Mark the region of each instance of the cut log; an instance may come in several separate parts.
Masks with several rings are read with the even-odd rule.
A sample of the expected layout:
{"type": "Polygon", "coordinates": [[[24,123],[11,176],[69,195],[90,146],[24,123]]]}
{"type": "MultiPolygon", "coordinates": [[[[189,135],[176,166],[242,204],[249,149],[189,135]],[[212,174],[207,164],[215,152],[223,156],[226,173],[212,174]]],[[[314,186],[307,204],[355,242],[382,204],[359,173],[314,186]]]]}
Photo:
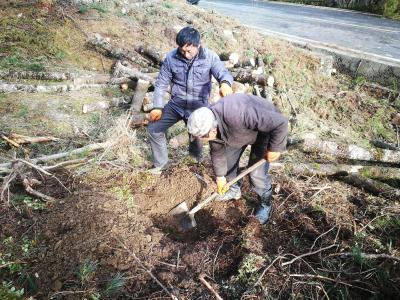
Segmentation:
{"type": "Polygon", "coordinates": [[[139,112],[141,111],[143,105],[143,101],[150,85],[150,82],[145,80],[139,79],[134,93],[132,98],[130,110],[132,111],[139,112]]]}
{"type": "Polygon", "coordinates": [[[396,151],[381,149],[374,149],[368,150],[358,146],[354,145],[349,145],[343,144],[327,141],[323,141],[318,139],[313,136],[306,136],[304,140],[303,147],[303,152],[314,153],[321,153],[331,155],[336,157],[341,158],[352,160],[356,160],[369,161],[391,163],[400,164],[400,151],[396,151]]]}
{"type": "Polygon", "coordinates": [[[78,76],[78,74],[76,74],[68,72],[41,72],[27,71],[5,70],[1,70],[0,73],[0,78],[7,79],[25,79],[46,80],[59,81],[70,80],[78,76]]]}
{"type": "Polygon", "coordinates": [[[138,112],[132,112],[126,125],[127,125],[128,128],[137,128],[142,126],[146,126],[149,122],[149,118],[148,114],[146,114],[138,112]]]}
{"type": "Polygon", "coordinates": [[[267,83],[268,77],[264,74],[259,74],[259,71],[245,68],[236,68],[231,70],[231,74],[232,74],[235,80],[242,83],[257,84],[264,86],[268,84],[267,83]]]}
{"type": "Polygon", "coordinates": [[[88,40],[88,44],[92,46],[97,50],[100,50],[110,56],[119,59],[126,59],[138,66],[146,67],[152,64],[152,62],[145,58],[135,51],[130,51],[125,49],[117,48],[113,47],[109,41],[98,33],[96,33],[93,38],[88,40]]]}
{"type": "Polygon", "coordinates": [[[162,53],[156,49],[145,46],[140,46],[135,48],[136,52],[149,59],[156,65],[161,66],[163,61],[165,57],[165,54],[162,53]]]}
{"type": "Polygon", "coordinates": [[[128,102],[130,101],[123,97],[120,97],[116,98],[111,98],[110,100],[106,101],[99,101],[94,103],[84,104],[82,107],[82,111],[84,114],[96,111],[104,111],[112,107],[116,107],[130,103],[128,102]]]}
{"type": "Polygon", "coordinates": [[[82,75],[77,77],[73,79],[74,85],[94,84],[104,84],[109,83],[111,79],[111,75],[109,74],[91,74],[83,76],[82,75]]]}
{"type": "Polygon", "coordinates": [[[390,179],[400,179],[400,169],[398,168],[371,166],[356,165],[332,164],[306,163],[295,163],[285,162],[282,166],[289,172],[296,175],[315,176],[345,176],[353,174],[358,174],[366,177],[385,180],[390,179]]]}
{"type": "Polygon", "coordinates": [[[105,84],[84,84],[80,85],[68,84],[41,85],[22,84],[0,83],[0,92],[20,92],[37,93],[44,92],[42,93],[53,92],[61,92],[74,91],[86,88],[104,88],[108,86],[105,84]]]}
{"type": "Polygon", "coordinates": [[[354,174],[343,176],[344,177],[339,177],[339,179],[349,184],[357,187],[366,191],[371,194],[389,199],[394,200],[400,200],[400,190],[392,187],[391,186],[381,182],[354,174]]]}
{"type": "Polygon", "coordinates": [[[137,79],[137,80],[141,79],[147,81],[148,81],[153,85],[154,85],[155,79],[157,75],[158,74],[153,74],[149,75],[141,72],[137,69],[134,69],[129,67],[123,66],[121,62],[119,60],[115,65],[114,67],[113,78],[122,78],[124,77],[137,79]]]}
{"type": "Polygon", "coordinates": [[[372,145],[378,148],[392,150],[396,151],[400,151],[400,148],[386,142],[377,140],[374,140],[370,142],[372,145]]]}

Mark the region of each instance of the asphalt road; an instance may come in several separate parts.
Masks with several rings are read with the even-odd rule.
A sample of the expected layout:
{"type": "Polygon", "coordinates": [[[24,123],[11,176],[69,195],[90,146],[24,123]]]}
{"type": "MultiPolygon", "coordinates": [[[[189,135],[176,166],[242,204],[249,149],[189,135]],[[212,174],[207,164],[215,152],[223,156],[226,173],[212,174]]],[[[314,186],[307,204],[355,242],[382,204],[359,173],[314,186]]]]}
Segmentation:
{"type": "Polygon", "coordinates": [[[254,28],[265,34],[296,41],[321,45],[333,49],[348,51],[362,55],[369,55],[373,57],[400,63],[400,22],[386,19],[373,15],[353,11],[320,7],[297,5],[275,2],[266,2],[246,0],[200,0],[199,6],[208,10],[212,9],[222,14],[236,18],[243,24],[254,28]]]}

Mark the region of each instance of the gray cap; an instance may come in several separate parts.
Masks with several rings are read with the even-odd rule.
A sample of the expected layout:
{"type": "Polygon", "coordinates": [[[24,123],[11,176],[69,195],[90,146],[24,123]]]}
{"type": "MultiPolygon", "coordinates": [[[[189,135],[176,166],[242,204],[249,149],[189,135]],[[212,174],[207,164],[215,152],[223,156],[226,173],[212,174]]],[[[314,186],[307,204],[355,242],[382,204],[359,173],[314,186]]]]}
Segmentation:
{"type": "Polygon", "coordinates": [[[217,122],[215,117],[213,113],[210,109],[206,107],[202,107],[194,111],[190,116],[187,123],[187,127],[188,131],[192,136],[199,137],[203,136],[209,133],[211,129],[216,128],[217,126],[217,122]]]}

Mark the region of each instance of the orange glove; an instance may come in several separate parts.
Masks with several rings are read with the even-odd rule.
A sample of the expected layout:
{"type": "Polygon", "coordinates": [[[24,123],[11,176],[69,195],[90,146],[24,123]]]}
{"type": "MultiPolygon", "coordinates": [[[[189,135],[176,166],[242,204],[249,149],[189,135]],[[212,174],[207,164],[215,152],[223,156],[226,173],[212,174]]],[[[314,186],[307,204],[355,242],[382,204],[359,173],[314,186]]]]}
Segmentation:
{"type": "Polygon", "coordinates": [[[160,120],[162,115],[162,110],[160,109],[153,109],[149,114],[150,121],[154,122],[160,120]]]}
{"type": "Polygon", "coordinates": [[[230,188],[226,186],[227,182],[225,177],[217,177],[216,181],[217,185],[217,193],[220,195],[224,195],[229,189],[230,188]]]}
{"type": "Polygon", "coordinates": [[[224,97],[229,95],[233,93],[231,86],[228,83],[224,82],[220,85],[220,87],[219,92],[221,97],[224,97]]]}
{"type": "Polygon", "coordinates": [[[272,162],[276,160],[280,157],[281,153],[280,152],[276,152],[268,151],[265,154],[265,158],[268,162],[272,162]]]}

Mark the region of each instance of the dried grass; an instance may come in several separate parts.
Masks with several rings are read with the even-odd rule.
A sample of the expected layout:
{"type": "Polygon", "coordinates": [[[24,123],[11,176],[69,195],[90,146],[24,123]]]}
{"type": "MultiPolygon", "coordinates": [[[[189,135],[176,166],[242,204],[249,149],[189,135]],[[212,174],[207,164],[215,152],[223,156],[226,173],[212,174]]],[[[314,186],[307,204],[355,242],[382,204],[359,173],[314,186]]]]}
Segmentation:
{"type": "Polygon", "coordinates": [[[119,160],[126,163],[130,162],[133,157],[137,157],[141,152],[137,146],[137,139],[136,130],[129,129],[126,125],[128,117],[128,114],[123,114],[116,119],[113,126],[106,133],[106,140],[110,143],[110,147],[106,149],[102,156],[103,157],[110,154],[119,160]]]}

